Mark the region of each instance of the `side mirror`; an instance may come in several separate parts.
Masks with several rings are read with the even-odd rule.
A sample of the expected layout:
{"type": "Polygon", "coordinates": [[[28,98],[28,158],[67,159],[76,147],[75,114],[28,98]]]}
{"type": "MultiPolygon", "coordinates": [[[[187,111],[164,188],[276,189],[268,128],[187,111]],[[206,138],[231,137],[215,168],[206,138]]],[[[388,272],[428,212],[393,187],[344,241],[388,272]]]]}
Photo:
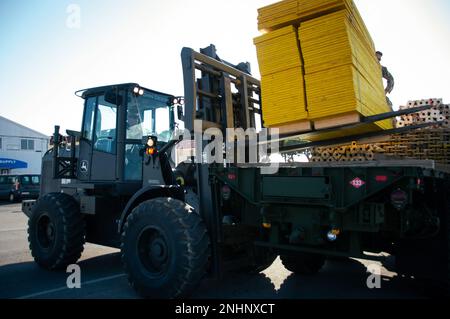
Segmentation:
{"type": "Polygon", "coordinates": [[[178,105],[177,108],[177,115],[179,120],[184,121],[184,109],[183,105],[178,105]]]}

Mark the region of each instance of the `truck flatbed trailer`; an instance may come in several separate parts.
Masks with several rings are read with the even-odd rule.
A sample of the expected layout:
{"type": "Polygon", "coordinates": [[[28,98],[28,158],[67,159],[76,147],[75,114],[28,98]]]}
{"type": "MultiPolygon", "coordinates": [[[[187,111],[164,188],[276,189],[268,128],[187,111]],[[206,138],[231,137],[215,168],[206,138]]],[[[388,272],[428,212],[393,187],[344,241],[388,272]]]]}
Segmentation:
{"type": "Polygon", "coordinates": [[[278,173],[265,175],[260,170],[268,165],[237,165],[233,167],[209,167],[212,193],[220,193],[228,187],[233,191],[228,206],[219,198],[213,205],[218,221],[231,210],[235,221],[234,231],[221,231],[222,225],[214,229],[214,223],[210,225],[218,235],[219,246],[236,243],[236,230],[245,225],[243,232],[250,224],[261,229],[258,238],[253,238],[256,247],[280,254],[285,265],[290,271],[309,274],[318,272],[328,257],[346,257],[379,260],[376,254],[386,252],[396,257],[398,273],[409,275],[437,282],[445,280],[448,267],[443,258],[449,254],[449,204],[450,166],[438,164],[434,161],[418,160],[383,160],[379,161],[342,163],[338,162],[280,164],[278,173]]]}
{"type": "MultiPolygon", "coordinates": [[[[361,162],[280,163],[277,173],[265,175],[261,169],[271,164],[196,165],[197,187],[200,201],[199,210],[213,236],[211,241],[214,270],[219,274],[224,248],[233,246],[244,255],[258,256],[256,265],[266,266],[263,256],[279,255],[287,269],[300,274],[318,273],[329,256],[364,258],[371,259],[375,253],[387,252],[395,256],[398,273],[438,281],[449,287],[450,225],[450,166],[440,164],[432,160],[402,160],[390,159],[361,162]],[[253,255],[243,249],[250,241],[256,247],[253,255]],[[364,252],[373,253],[371,258],[364,252]]],[[[246,72],[229,64],[224,65],[215,53],[215,47],[211,46],[199,52],[183,48],[182,57],[185,80],[186,112],[186,128],[194,130],[192,119],[201,119],[224,132],[229,127],[253,128],[258,115],[263,115],[259,83],[246,72]],[[237,93],[232,94],[231,83],[235,83],[237,93]]],[[[441,122],[427,123],[385,131],[373,132],[314,142],[303,141],[301,137],[313,134],[318,135],[335,130],[346,130],[363,127],[371,123],[431,109],[432,104],[419,107],[362,118],[361,122],[322,130],[280,136],[273,141],[280,142],[279,152],[294,152],[312,147],[339,145],[351,142],[404,133],[433,126],[440,126],[441,122]],[[290,140],[299,141],[292,145],[282,143],[290,140]]]]}

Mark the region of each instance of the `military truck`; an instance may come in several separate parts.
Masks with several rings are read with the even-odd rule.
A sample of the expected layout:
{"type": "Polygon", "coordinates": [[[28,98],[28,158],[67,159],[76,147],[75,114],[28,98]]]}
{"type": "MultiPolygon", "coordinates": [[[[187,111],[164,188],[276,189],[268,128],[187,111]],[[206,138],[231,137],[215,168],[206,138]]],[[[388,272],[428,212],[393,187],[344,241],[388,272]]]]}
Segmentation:
{"type": "MultiPolygon", "coordinates": [[[[228,161],[223,163],[207,162],[208,158],[226,150],[215,150],[216,154],[206,154],[202,146],[216,138],[208,130],[225,133],[227,128],[264,128],[260,81],[251,76],[249,63],[232,64],[219,58],[213,45],[198,52],[184,47],[182,54],[185,94],[183,98],[147,89],[135,83],[108,86],[84,90],[76,93],[84,100],[84,114],[80,132],[67,131],[71,142],[64,144],[57,126],[53,139],[53,148],[43,157],[41,195],[38,201],[24,201],[23,210],[29,217],[28,231],[31,253],[38,264],[47,269],[60,269],[77,262],[86,242],[120,248],[124,267],[131,285],[146,298],[177,298],[189,296],[205,275],[219,277],[226,271],[264,271],[278,255],[287,269],[299,275],[316,275],[330,257],[376,259],[374,254],[386,252],[396,257],[397,272],[439,283],[448,293],[450,240],[449,196],[450,168],[432,161],[414,160],[391,160],[351,163],[312,163],[280,164],[278,170],[270,174],[263,172],[267,164],[260,159],[243,163],[228,161]],[[173,131],[183,127],[194,136],[202,136],[194,141],[201,148],[198,154],[178,165],[172,161],[171,152],[183,139],[174,137],[173,131]]],[[[362,120],[362,124],[424,109],[416,109],[390,113],[362,120]]],[[[243,145],[248,152],[253,142],[248,136],[242,140],[231,138],[232,145],[243,145]]],[[[347,140],[357,140],[368,136],[349,136],[347,140]]],[[[312,143],[300,143],[297,148],[309,147],[312,143]]],[[[345,141],[322,141],[321,145],[345,141]]],[[[396,130],[377,134],[391,134],[401,132],[396,130]]],[[[279,151],[293,150],[292,146],[279,151]]]]}

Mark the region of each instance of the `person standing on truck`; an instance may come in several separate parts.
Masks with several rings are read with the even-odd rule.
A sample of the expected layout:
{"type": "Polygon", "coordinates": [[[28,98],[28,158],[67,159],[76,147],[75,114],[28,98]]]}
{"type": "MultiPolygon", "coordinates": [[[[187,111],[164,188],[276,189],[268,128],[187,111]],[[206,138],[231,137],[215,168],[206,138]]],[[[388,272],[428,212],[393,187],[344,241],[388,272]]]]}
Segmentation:
{"type": "MultiPolygon", "coordinates": [[[[388,70],[387,67],[381,65],[381,60],[383,56],[383,52],[377,51],[376,54],[377,58],[380,63],[382,70],[382,74],[383,78],[387,80],[387,85],[385,89],[385,95],[390,94],[392,91],[394,87],[394,79],[392,75],[388,70]]],[[[386,98],[387,102],[393,112],[393,105],[389,98],[386,96],[386,98]]]]}

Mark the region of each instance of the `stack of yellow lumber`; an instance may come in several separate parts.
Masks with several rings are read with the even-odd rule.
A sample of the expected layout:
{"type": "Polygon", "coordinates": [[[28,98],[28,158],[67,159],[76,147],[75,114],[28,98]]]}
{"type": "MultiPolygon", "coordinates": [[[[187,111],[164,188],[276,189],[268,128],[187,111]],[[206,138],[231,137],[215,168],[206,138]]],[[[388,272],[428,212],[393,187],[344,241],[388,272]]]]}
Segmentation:
{"type": "Polygon", "coordinates": [[[354,18],[353,23],[356,29],[363,34],[370,41],[370,45],[375,49],[375,46],[356,6],[351,0],[284,0],[268,6],[258,9],[258,30],[266,32],[276,30],[288,25],[294,25],[298,26],[302,22],[308,21],[338,11],[345,10],[351,13],[354,18]]]}
{"type": "MultiPolygon", "coordinates": [[[[259,9],[259,29],[269,33],[255,39],[262,78],[262,94],[264,119],[266,127],[289,127],[289,131],[298,132],[307,131],[308,127],[305,122],[314,123],[316,129],[321,129],[358,122],[360,117],[383,113],[390,110],[386,102],[382,80],[381,67],[375,57],[375,47],[368,31],[357,9],[352,0],[285,0],[263,8],[259,9]]],[[[392,121],[384,121],[365,127],[364,131],[369,131],[392,128],[392,121]]],[[[360,131],[347,132],[352,135],[360,131]]]]}
{"type": "Polygon", "coordinates": [[[306,111],[305,94],[303,76],[302,61],[300,53],[298,49],[296,29],[292,26],[288,26],[255,39],[255,43],[258,48],[258,59],[260,62],[260,69],[262,77],[261,84],[264,93],[265,117],[266,126],[274,126],[280,124],[306,119],[308,115],[306,111]]]}
{"type": "MultiPolygon", "coordinates": [[[[366,35],[359,30],[352,13],[346,10],[335,12],[301,24],[299,30],[300,43],[305,63],[305,75],[307,92],[308,110],[310,119],[320,121],[338,115],[350,115],[350,122],[353,115],[359,115],[368,116],[389,111],[384,92],[381,68],[375,56],[375,51],[366,35]]],[[[392,128],[388,120],[379,125],[384,129],[392,128]]]]}
{"type": "Polygon", "coordinates": [[[298,13],[298,0],[284,0],[262,8],[258,9],[258,30],[271,31],[277,30],[285,26],[293,25],[298,18],[297,11],[298,13]]]}

